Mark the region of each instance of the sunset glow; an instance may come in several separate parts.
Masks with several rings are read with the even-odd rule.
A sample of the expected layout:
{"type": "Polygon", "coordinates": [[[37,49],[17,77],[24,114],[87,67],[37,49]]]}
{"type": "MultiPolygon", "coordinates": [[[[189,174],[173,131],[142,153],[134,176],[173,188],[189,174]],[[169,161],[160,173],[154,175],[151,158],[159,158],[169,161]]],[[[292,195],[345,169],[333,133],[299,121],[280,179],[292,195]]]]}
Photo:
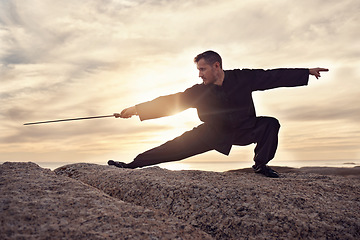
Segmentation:
{"type": "MultiPolygon", "coordinates": [[[[228,1],[209,0],[205,1],[160,1],[128,1],[122,0],[102,1],[0,0],[0,7],[0,132],[0,162],[13,161],[32,161],[38,163],[65,163],[86,162],[104,164],[110,159],[130,162],[138,154],[174,138],[200,124],[195,108],[169,117],[141,122],[137,117],[125,120],[112,118],[27,126],[22,125],[27,122],[111,114],[141,102],[148,101],[160,96],[178,92],[201,82],[193,58],[199,53],[209,49],[215,50],[222,56],[224,69],[243,68],[259,68],[266,69],[287,67],[297,68],[325,67],[331,69],[319,79],[310,76],[309,86],[296,88],[285,88],[253,93],[257,114],[277,117],[281,124],[279,148],[276,157],[271,163],[275,165],[304,166],[325,160],[332,164],[354,163],[360,165],[360,109],[359,98],[360,60],[359,23],[360,2],[356,0],[334,1],[288,1],[284,0],[228,1]]],[[[253,165],[252,156],[254,145],[246,147],[234,147],[229,157],[212,152],[168,165],[171,169],[202,169],[220,171],[253,165]],[[224,162],[221,168],[216,164],[224,162]],[[205,166],[200,163],[211,163],[205,166]]]]}

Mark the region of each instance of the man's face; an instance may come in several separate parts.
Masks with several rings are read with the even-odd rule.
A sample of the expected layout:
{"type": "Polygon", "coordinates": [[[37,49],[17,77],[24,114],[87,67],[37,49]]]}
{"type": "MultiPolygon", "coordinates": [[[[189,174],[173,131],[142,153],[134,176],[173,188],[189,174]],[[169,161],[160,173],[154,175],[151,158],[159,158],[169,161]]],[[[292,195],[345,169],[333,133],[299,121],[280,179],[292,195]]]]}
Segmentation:
{"type": "Polygon", "coordinates": [[[215,71],[215,67],[214,66],[216,63],[212,66],[207,63],[204,59],[200,59],[197,63],[197,68],[199,71],[199,77],[202,78],[204,84],[207,85],[215,83],[216,79],[215,71]]]}

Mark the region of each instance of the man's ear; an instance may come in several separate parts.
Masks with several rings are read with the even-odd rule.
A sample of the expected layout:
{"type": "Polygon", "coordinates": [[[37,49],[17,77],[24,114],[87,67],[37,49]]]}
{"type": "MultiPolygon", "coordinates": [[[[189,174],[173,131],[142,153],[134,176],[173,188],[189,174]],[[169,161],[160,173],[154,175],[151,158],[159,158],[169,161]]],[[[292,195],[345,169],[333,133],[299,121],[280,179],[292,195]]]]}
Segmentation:
{"type": "Polygon", "coordinates": [[[215,62],[213,65],[214,68],[220,68],[220,63],[219,62],[215,62]]]}

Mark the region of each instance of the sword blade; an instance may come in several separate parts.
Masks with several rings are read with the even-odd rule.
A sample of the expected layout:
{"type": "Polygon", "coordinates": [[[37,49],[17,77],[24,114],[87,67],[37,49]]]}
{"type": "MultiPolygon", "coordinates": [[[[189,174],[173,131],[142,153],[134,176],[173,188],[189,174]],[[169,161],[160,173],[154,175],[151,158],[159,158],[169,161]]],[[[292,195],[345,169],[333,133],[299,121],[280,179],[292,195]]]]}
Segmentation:
{"type": "Polygon", "coordinates": [[[26,123],[23,125],[33,125],[37,124],[52,123],[66,121],[83,120],[88,119],[103,118],[110,117],[114,117],[114,115],[105,115],[101,116],[95,116],[87,117],[75,118],[67,119],[51,120],[47,121],[35,122],[26,123]]]}

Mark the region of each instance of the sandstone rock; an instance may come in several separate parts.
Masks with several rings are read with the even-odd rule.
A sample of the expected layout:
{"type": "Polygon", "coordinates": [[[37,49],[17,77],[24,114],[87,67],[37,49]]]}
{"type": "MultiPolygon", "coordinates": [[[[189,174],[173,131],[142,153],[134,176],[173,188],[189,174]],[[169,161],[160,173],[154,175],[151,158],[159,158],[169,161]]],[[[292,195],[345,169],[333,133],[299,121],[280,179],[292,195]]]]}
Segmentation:
{"type": "Polygon", "coordinates": [[[356,169],[346,173],[336,170],[341,176],[337,176],[333,169],[303,169],[299,170],[280,168],[281,179],[269,179],[253,173],[248,169],[222,173],[199,171],[172,171],[155,167],[132,170],[92,164],[74,164],[61,167],[53,171],[43,169],[32,163],[5,163],[0,166],[0,239],[227,239],[360,239],[360,179],[356,169]]]}
{"type": "Polygon", "coordinates": [[[172,171],[154,167],[134,170],[91,164],[74,164],[61,167],[55,170],[56,174],[70,177],[95,187],[113,197],[129,203],[151,209],[157,209],[211,235],[217,239],[360,239],[360,178],[356,177],[328,176],[300,171],[288,171],[282,174],[282,178],[276,179],[270,179],[251,173],[237,171],[220,173],[216,172],[194,171],[172,171]]]}
{"type": "MultiPolygon", "coordinates": [[[[66,176],[60,176],[49,170],[43,169],[32,163],[5,163],[0,166],[0,239],[212,239],[209,235],[185,222],[153,208],[147,208],[130,203],[126,203],[80,181],[72,179],[66,176]]],[[[88,167],[96,168],[95,164],[88,167]]]]}

